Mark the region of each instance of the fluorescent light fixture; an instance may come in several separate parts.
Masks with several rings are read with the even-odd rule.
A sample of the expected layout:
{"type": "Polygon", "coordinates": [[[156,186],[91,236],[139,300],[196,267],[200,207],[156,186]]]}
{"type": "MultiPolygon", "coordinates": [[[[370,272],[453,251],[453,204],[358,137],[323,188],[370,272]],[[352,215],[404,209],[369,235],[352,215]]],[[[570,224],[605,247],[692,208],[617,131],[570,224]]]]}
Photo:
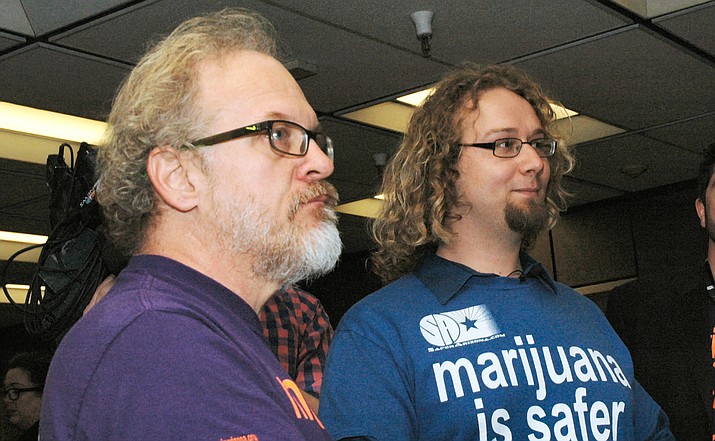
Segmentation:
{"type": "Polygon", "coordinates": [[[576,116],[579,113],[574,111],[554,103],[550,103],[550,106],[554,112],[557,120],[576,116]]]}
{"type": "Polygon", "coordinates": [[[339,205],[335,210],[340,213],[371,218],[376,218],[383,205],[383,202],[376,198],[372,197],[339,205]]]}
{"type": "Polygon", "coordinates": [[[414,107],[397,102],[389,101],[363,108],[341,115],[342,117],[362,123],[402,133],[406,132],[409,121],[414,111],[414,107]]]}
{"type": "MultiPolygon", "coordinates": [[[[0,232],[0,260],[7,260],[13,255],[23,249],[33,245],[40,245],[46,243],[47,236],[1,231],[0,232]]],[[[38,246],[30,250],[17,255],[15,261],[23,262],[36,263],[39,259],[42,248],[38,246]]]]}
{"type": "Polygon", "coordinates": [[[397,101],[416,107],[422,104],[423,101],[433,93],[434,88],[430,88],[415,92],[396,98],[397,101]]]}
{"type": "Polygon", "coordinates": [[[708,0],[629,0],[614,0],[612,1],[646,18],[651,18],[680,10],[700,4],[707,3],[708,0]]]}
{"type": "Polygon", "coordinates": [[[18,243],[29,244],[42,244],[46,243],[48,236],[12,232],[0,231],[0,241],[14,242],[18,243]]]}
{"type": "Polygon", "coordinates": [[[15,132],[66,141],[75,142],[85,142],[96,145],[101,139],[106,128],[107,124],[103,122],[19,105],[0,101],[0,130],[15,132]]]}
{"type": "MultiPolygon", "coordinates": [[[[342,117],[362,123],[398,132],[405,133],[415,108],[422,104],[423,101],[433,93],[434,88],[429,88],[396,98],[395,101],[389,101],[376,104],[343,114],[342,117]]],[[[573,117],[578,115],[578,113],[562,106],[551,103],[551,106],[555,113],[558,119],[573,117]]]]}
{"type": "Polygon", "coordinates": [[[605,123],[595,119],[582,115],[578,115],[569,119],[562,119],[556,122],[556,131],[563,136],[566,142],[570,145],[576,145],[581,143],[614,135],[625,131],[625,130],[605,123]]]}
{"type": "MultiPolygon", "coordinates": [[[[420,106],[434,91],[434,88],[429,88],[415,92],[396,98],[396,101],[416,107],[420,106]]],[[[574,116],[579,114],[574,111],[553,103],[550,104],[558,119],[574,116]]]]}
{"type": "MultiPolygon", "coordinates": [[[[6,284],[5,287],[13,301],[17,304],[24,305],[27,294],[29,289],[29,285],[13,284],[6,284]]],[[[6,296],[4,292],[0,292],[0,303],[10,303],[6,296]]],[[[44,295],[45,288],[43,285],[41,288],[41,295],[44,295]]]]}

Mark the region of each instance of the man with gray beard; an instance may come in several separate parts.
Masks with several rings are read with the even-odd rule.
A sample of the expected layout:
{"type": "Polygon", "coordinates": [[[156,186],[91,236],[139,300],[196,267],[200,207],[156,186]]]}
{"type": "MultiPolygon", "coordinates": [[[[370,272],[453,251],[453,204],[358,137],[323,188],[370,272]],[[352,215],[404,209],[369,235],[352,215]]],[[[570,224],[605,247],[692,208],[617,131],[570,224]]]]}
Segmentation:
{"type": "Polygon", "coordinates": [[[227,10],[186,21],[142,58],[120,89],[109,118],[109,133],[98,153],[99,199],[112,240],[119,249],[132,256],[113,287],[63,338],[48,375],[42,410],[40,434],[43,441],[56,440],[329,440],[323,425],[264,342],[257,312],[279,287],[332,270],[341,250],[334,209],[338,195],[325,180],[333,171],[333,147],[295,80],[276,58],[275,30],[263,17],[245,10],[227,10]]]}
{"type": "Polygon", "coordinates": [[[527,252],[536,235],[554,224],[565,204],[561,177],[571,169],[574,161],[566,146],[557,140],[554,126],[555,116],[547,96],[528,76],[513,67],[493,66],[482,68],[467,66],[448,73],[413,116],[401,145],[385,169],[382,191],[386,202],[372,229],[378,248],[372,260],[379,275],[390,284],[357,303],[340,320],[328,356],[320,403],[320,416],[334,438],[355,441],[616,440],[625,441],[672,440],[665,415],[634,379],[632,362],[627,350],[596,305],[573,290],[554,281],[527,252]]]}

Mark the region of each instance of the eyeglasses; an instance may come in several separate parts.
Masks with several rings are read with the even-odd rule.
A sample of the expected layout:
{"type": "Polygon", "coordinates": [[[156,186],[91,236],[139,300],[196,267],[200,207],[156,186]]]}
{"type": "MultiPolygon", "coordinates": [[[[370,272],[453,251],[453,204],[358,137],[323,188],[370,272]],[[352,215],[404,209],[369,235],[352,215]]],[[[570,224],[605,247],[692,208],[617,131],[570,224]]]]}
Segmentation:
{"type": "Polygon", "coordinates": [[[508,158],[516,157],[521,151],[523,144],[528,144],[532,146],[540,157],[549,157],[554,154],[558,144],[556,140],[548,138],[541,138],[526,142],[516,138],[499,139],[493,142],[485,143],[458,144],[463,147],[476,147],[480,148],[491,149],[495,157],[508,158]]]}
{"type": "Polygon", "coordinates": [[[268,132],[270,145],[274,150],[287,155],[301,157],[306,155],[308,151],[310,140],[314,140],[318,146],[332,162],[334,155],[332,140],[325,133],[311,131],[293,122],[281,120],[268,120],[200,139],[190,144],[194,146],[209,146],[263,132],[268,132]]]}
{"type": "Polygon", "coordinates": [[[40,391],[44,388],[40,387],[32,387],[30,388],[9,388],[3,390],[3,397],[8,396],[9,400],[14,401],[18,399],[22,393],[34,391],[40,391]]]}

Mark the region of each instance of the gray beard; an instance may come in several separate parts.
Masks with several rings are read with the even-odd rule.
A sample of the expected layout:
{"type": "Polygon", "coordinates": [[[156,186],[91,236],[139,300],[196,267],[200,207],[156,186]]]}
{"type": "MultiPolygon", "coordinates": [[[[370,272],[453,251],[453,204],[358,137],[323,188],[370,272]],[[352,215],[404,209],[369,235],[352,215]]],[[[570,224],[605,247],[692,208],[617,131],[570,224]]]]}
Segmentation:
{"type": "Polygon", "coordinates": [[[255,274],[270,281],[276,281],[283,285],[290,285],[302,280],[315,278],[328,273],[335,267],[342,250],[342,245],[336,223],[337,216],[333,210],[325,208],[332,217],[321,222],[318,226],[303,232],[296,232],[295,229],[282,237],[273,236],[272,243],[256,256],[253,268],[255,274]]]}
{"type": "Polygon", "coordinates": [[[261,214],[253,200],[239,205],[232,203],[228,206],[222,205],[215,216],[217,224],[218,236],[229,254],[235,255],[246,254],[254,256],[253,269],[255,277],[268,281],[286,285],[325,274],[333,269],[341,253],[342,245],[337,227],[337,215],[332,207],[324,207],[319,225],[312,228],[301,229],[294,224],[291,218],[287,224],[281,225],[269,214],[261,214]]]}

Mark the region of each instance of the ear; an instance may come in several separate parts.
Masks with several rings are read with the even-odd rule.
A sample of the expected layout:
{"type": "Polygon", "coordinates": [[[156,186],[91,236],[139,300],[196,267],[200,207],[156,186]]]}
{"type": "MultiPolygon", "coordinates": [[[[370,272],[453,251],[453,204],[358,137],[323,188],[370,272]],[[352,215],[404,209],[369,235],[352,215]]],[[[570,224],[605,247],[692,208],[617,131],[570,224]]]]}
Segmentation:
{"type": "Polygon", "coordinates": [[[700,198],[697,198],[695,202],[695,206],[697,214],[700,219],[700,223],[702,228],[707,228],[706,215],[706,210],[705,206],[703,202],[700,198]]]}
{"type": "Polygon", "coordinates": [[[165,204],[180,212],[188,212],[196,207],[199,199],[199,194],[196,187],[196,181],[198,169],[192,157],[169,146],[155,147],[150,153],[147,162],[147,170],[148,176],[157,193],[165,204]]]}

